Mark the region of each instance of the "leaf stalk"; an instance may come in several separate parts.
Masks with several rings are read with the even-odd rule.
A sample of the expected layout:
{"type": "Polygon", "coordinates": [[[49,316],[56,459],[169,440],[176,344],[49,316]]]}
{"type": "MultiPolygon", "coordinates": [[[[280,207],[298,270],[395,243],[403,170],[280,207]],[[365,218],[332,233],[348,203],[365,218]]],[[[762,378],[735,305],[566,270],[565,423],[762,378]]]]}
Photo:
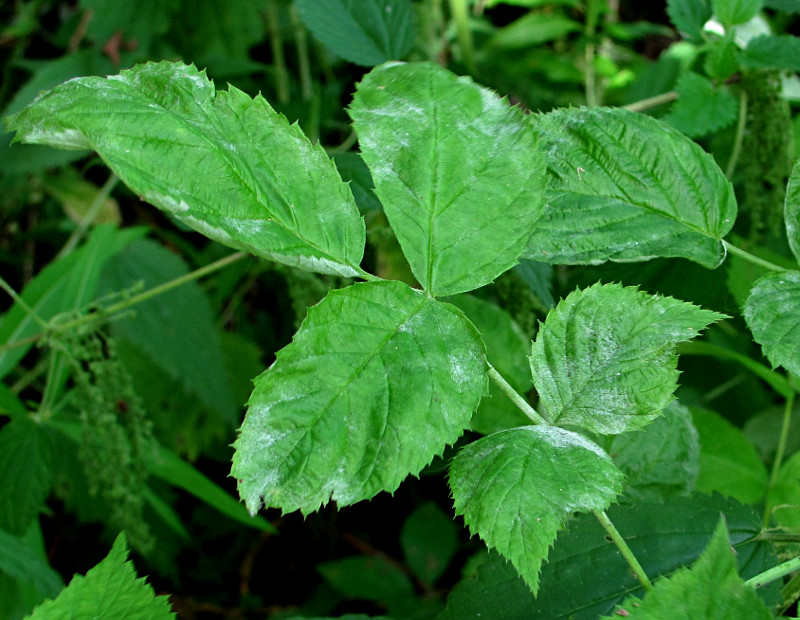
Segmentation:
{"type": "Polygon", "coordinates": [[[641,565],[619,532],[604,511],[594,510],[593,512],[600,523],[611,539],[617,547],[639,581],[646,591],[652,590],[652,584],[641,565]]]}

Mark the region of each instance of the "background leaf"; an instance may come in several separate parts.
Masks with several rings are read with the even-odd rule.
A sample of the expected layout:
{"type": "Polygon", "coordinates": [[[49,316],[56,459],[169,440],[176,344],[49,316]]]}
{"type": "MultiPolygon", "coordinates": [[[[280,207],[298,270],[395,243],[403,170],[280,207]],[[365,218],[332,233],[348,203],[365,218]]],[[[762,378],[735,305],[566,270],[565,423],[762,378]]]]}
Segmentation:
{"type": "Polygon", "coordinates": [[[800,166],[796,161],[791,173],[787,186],[784,210],[785,227],[789,245],[797,261],[800,262],[800,166]]]}
{"type": "Polygon", "coordinates": [[[404,522],[400,538],[406,562],[418,578],[430,588],[441,577],[459,548],[458,534],[454,520],[433,502],[426,502],[415,509],[404,522]]]}
{"type": "Polygon", "coordinates": [[[142,65],[110,78],[80,78],[66,83],[39,97],[31,106],[9,118],[9,127],[17,132],[16,140],[68,148],[93,148],[134,192],[191,227],[220,242],[280,262],[314,271],[350,276],[358,274],[365,241],[364,225],[349,189],[320,145],[313,146],[297,125],[290,125],[259,96],[253,99],[233,87],[216,93],[213,83],[193,66],[163,62],[142,65]]]}
{"type": "Polygon", "coordinates": [[[704,25],[711,16],[712,10],[708,0],[667,0],[667,12],[672,22],[681,34],[690,39],[697,40],[702,40],[702,30],[704,25]]]}
{"type": "Polygon", "coordinates": [[[499,432],[471,443],[460,451],[451,464],[449,477],[456,513],[463,516],[470,530],[510,560],[534,593],[538,590],[539,570],[558,531],[573,511],[605,510],[622,490],[623,475],[599,447],[575,433],[554,427],[528,426],[499,432]]]}
{"type": "Polygon", "coordinates": [[[490,282],[516,263],[543,207],[544,165],[535,131],[522,113],[485,89],[432,63],[387,64],[373,70],[360,82],[350,110],[364,159],[370,168],[377,192],[393,229],[419,283],[433,296],[443,296],[471,290],[490,282]]]}
{"type": "Polygon", "coordinates": [[[712,6],[715,15],[726,28],[732,26],[744,23],[755,17],[762,7],[762,0],[712,0],[712,6]]]}
{"type": "Polygon", "coordinates": [[[401,60],[409,53],[416,37],[416,29],[413,6],[409,0],[294,0],[294,4],[309,30],[328,48],[343,58],[359,65],[374,66],[389,60],[401,60]]]}
{"type": "Polygon", "coordinates": [[[42,558],[35,554],[23,540],[3,530],[0,530],[0,572],[20,581],[28,583],[47,596],[55,596],[63,586],[60,576],[48,565],[46,557],[42,558]]]}
{"type": "Polygon", "coordinates": [[[383,490],[394,491],[406,476],[417,473],[462,433],[486,388],[486,364],[480,335],[455,307],[433,300],[399,282],[361,283],[331,293],[310,312],[290,345],[278,352],[276,362],[256,380],[246,417],[235,445],[232,475],[239,480],[239,492],[252,514],[263,505],[310,513],[333,498],[341,507],[371,497],[383,490]]]}
{"type": "Polygon", "coordinates": [[[525,253],[528,258],[556,264],[599,263],[608,260],[622,261],[643,260],[655,257],[685,257],[711,269],[718,266],[726,256],[721,240],[731,228],[736,217],[736,203],[732,187],[711,156],[686,137],[659,120],[621,109],[599,108],[575,108],[559,110],[537,117],[551,182],[546,195],[548,207],[538,221],[525,253]]]}
{"type": "Polygon", "coordinates": [[[677,357],[674,352],[675,344],[694,337],[710,323],[723,318],[720,314],[668,297],[651,296],[634,288],[616,284],[598,285],[573,292],[549,313],[533,344],[530,360],[534,384],[551,422],[560,425],[576,425],[596,433],[615,434],[643,427],[659,415],[669,403],[677,386],[677,357]]]}
{"type": "Polygon", "coordinates": [[[687,72],[680,77],[675,88],[680,98],[674,103],[668,115],[664,116],[665,121],[689,137],[696,138],[715,132],[730,125],[736,119],[738,110],[738,103],[725,85],[716,86],[709,80],[695,73],[687,72]]]}
{"type": "Polygon", "coordinates": [[[777,481],[770,493],[770,503],[772,507],[772,515],[775,520],[782,527],[793,533],[800,533],[800,452],[797,452],[784,462],[781,467],[777,481]]]}
{"type": "Polygon", "coordinates": [[[789,34],[781,35],[763,34],[750,40],[741,56],[741,61],[744,66],[756,68],[776,68],[795,72],[800,71],[800,38],[789,34]]]}

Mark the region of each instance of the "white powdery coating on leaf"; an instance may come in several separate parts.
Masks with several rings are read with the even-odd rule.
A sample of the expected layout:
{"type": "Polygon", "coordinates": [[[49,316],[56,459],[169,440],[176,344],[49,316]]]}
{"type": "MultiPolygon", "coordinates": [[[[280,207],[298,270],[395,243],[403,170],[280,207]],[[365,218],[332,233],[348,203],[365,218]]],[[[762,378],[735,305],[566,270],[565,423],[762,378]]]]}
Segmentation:
{"type": "Polygon", "coordinates": [[[80,131],[75,129],[68,129],[61,131],[53,131],[37,127],[24,135],[23,140],[28,143],[44,144],[65,149],[91,149],[92,145],[88,138],[80,131]]]}
{"type": "Polygon", "coordinates": [[[181,215],[181,220],[185,223],[199,232],[210,238],[220,242],[226,245],[233,245],[235,242],[231,235],[227,231],[204,220],[202,220],[191,215],[181,215]]]}
{"type": "Polygon", "coordinates": [[[353,267],[325,258],[310,256],[295,256],[269,253],[275,260],[284,264],[297,267],[314,272],[340,276],[350,278],[359,276],[360,272],[353,267]]]}
{"type": "Polygon", "coordinates": [[[182,199],[177,200],[171,196],[150,191],[143,194],[143,199],[148,202],[163,209],[175,214],[179,214],[184,213],[190,210],[190,205],[182,199]]]}
{"type": "Polygon", "coordinates": [[[598,446],[592,442],[577,434],[558,427],[550,426],[545,428],[541,427],[530,427],[530,430],[538,435],[545,441],[554,447],[559,448],[565,448],[578,447],[588,450],[605,459],[609,458],[607,454],[598,446]]]}

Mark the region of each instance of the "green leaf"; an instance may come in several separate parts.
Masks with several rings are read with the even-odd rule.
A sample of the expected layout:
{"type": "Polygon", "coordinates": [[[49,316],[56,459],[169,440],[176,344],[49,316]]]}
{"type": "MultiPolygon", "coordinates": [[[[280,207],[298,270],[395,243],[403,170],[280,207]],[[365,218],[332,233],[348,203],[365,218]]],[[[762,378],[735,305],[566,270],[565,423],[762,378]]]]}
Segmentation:
{"type": "Polygon", "coordinates": [[[722,38],[715,40],[711,43],[704,62],[704,69],[709,76],[718,80],[726,80],[739,70],[738,50],[735,40],[735,31],[731,30],[725,34],[722,38]]]}
{"type": "Polygon", "coordinates": [[[624,603],[614,617],[607,616],[607,620],[614,620],[621,615],[635,620],[662,620],[666,618],[690,618],[694,620],[729,620],[733,618],[747,618],[753,620],[768,620],[773,617],[754,589],[744,583],[737,571],[736,562],[724,519],[720,520],[709,545],[691,569],[684,569],[667,579],[659,580],[643,600],[632,598],[624,603]]]}
{"type": "Polygon", "coordinates": [[[352,152],[334,153],[333,160],[343,180],[349,183],[357,205],[362,213],[381,210],[382,206],[374,191],[374,184],[369,169],[359,154],[352,152]]]}
{"type": "Polygon", "coordinates": [[[522,50],[555,40],[582,29],[581,24],[563,15],[535,12],[531,12],[499,30],[489,41],[490,46],[499,48],[515,50],[522,50]]]}
{"type": "Polygon", "coordinates": [[[179,7],[179,0],[132,0],[122,3],[110,3],[103,0],[80,0],[80,8],[91,12],[91,17],[88,21],[86,35],[100,43],[105,43],[115,35],[123,35],[125,41],[135,39],[139,49],[149,50],[153,38],[166,33],[170,26],[173,16],[179,7]]]}
{"type": "Polygon", "coordinates": [[[365,237],[364,227],[349,189],[320,145],[313,146],[297,125],[291,125],[260,96],[253,99],[235,88],[218,92],[203,71],[178,63],[148,63],[109,78],[78,78],[40,96],[31,106],[9,118],[9,128],[17,132],[16,140],[68,148],[93,148],[134,192],[191,227],[220,242],[280,262],[314,271],[350,276],[359,275],[365,237]]]}
{"type": "Polygon", "coordinates": [[[21,539],[5,531],[0,530],[0,571],[17,580],[28,583],[47,596],[55,596],[63,586],[60,576],[47,563],[46,559],[41,558],[21,539]]]}
{"type": "Polygon", "coordinates": [[[712,0],[712,6],[715,15],[726,28],[732,26],[745,23],[757,15],[762,7],[762,0],[712,0]]]}
{"type": "Polygon", "coordinates": [[[678,380],[676,344],[694,337],[709,324],[725,316],[669,297],[658,297],[616,284],[598,285],[573,292],[549,313],[533,344],[530,360],[534,383],[549,420],[557,425],[576,425],[596,433],[615,434],[644,427],[659,415],[672,399],[678,380]]]}
{"type": "Polygon", "coordinates": [[[751,291],[743,310],[745,320],[756,342],[760,344],[766,357],[772,365],[773,369],[779,365],[796,375],[800,374],[800,331],[797,326],[800,322],[800,271],[770,272],[758,280],[751,291]]]}
{"type": "Polygon", "coordinates": [[[400,541],[406,562],[418,579],[431,588],[441,576],[458,550],[458,536],[453,519],[442,511],[434,502],[426,502],[414,510],[404,523],[400,536],[400,541]]]}
{"type": "Polygon", "coordinates": [[[487,385],[484,347],[476,330],[457,308],[432,299],[399,282],[388,282],[362,283],[332,292],[309,313],[290,345],[278,352],[276,362],[256,379],[247,414],[235,445],[232,474],[239,480],[239,492],[252,514],[263,505],[310,513],[333,498],[341,506],[370,498],[382,490],[393,492],[408,475],[417,473],[463,433],[487,385]]]}
{"type": "Polygon", "coordinates": [[[796,72],[800,70],[800,38],[792,35],[781,35],[763,34],[750,40],[741,57],[742,64],[747,67],[758,68],[770,68],[783,69],[796,72]]]}
{"type": "Polygon", "coordinates": [[[800,533],[800,452],[796,452],[781,466],[776,483],[770,493],[770,504],[773,508],[772,515],[780,526],[794,533],[800,533]]]}
{"type": "Polygon", "coordinates": [[[800,0],[764,0],[764,5],[766,8],[770,8],[787,13],[791,13],[796,14],[800,13],[800,0]]]}
{"type": "Polygon", "coordinates": [[[556,111],[537,117],[551,180],[547,196],[548,207],[538,221],[525,254],[529,258],[557,264],[599,263],[608,260],[627,261],[648,259],[657,256],[687,258],[712,269],[724,260],[725,250],[721,240],[731,228],[736,216],[736,203],[732,187],[711,156],[688,138],[657,119],[619,109],[574,108],[556,111]]]}
{"type": "Polygon", "coordinates": [[[101,620],[115,620],[122,617],[128,620],[158,620],[175,618],[175,614],[171,612],[167,596],[155,596],[152,586],[146,584],[144,578],[137,578],[133,565],[128,559],[128,549],[124,534],[120,534],[117,538],[108,556],[88,572],[85,577],[75,576],[69,584],[54,601],[49,601],[38,607],[28,618],[32,620],[72,620],[86,618],[101,620]]]}
{"type": "Polygon", "coordinates": [[[694,138],[713,133],[730,125],[737,118],[738,106],[737,101],[725,85],[716,86],[709,80],[695,73],[687,72],[679,78],[675,89],[678,93],[679,97],[664,120],[677,129],[688,136],[694,138]]]}
{"type": "Polygon", "coordinates": [[[708,0],[667,0],[667,12],[672,22],[684,37],[694,40],[703,40],[703,27],[712,14],[712,10],[709,4],[708,0]]]}
{"type": "Polygon", "coordinates": [[[700,441],[700,472],[694,489],[707,493],[717,492],[747,503],[756,503],[762,499],[767,487],[767,471],[753,444],[743,433],[718,414],[707,410],[692,409],[693,419],[700,441]]]}
{"type": "Polygon", "coordinates": [[[385,602],[413,596],[413,586],[406,574],[397,566],[384,557],[376,556],[355,556],[318,564],[317,569],[329,584],[349,598],[379,601],[385,602]]]}
{"type": "Polygon", "coordinates": [[[449,295],[484,286],[517,262],[543,208],[544,164],[536,133],[525,115],[489,91],[432,63],[386,64],[370,72],[359,85],[350,110],[359,139],[363,157],[371,170],[377,192],[391,225],[418,281],[432,296],[449,295]]]}
{"type": "Polygon", "coordinates": [[[374,66],[390,60],[401,60],[410,52],[416,37],[416,29],[413,6],[409,0],[294,0],[294,4],[306,25],[317,38],[332,51],[349,61],[364,66],[374,66]]]}
{"type": "Polygon", "coordinates": [[[790,247],[797,261],[800,262],[800,166],[796,160],[788,181],[784,209],[784,216],[787,236],[790,247]]]}
{"type": "Polygon", "coordinates": [[[699,472],[700,443],[688,409],[673,401],[661,416],[643,430],[623,434],[615,437],[609,450],[615,464],[626,476],[625,495],[635,501],[655,501],[675,495],[685,495],[693,491],[699,472]]]}
{"type": "Polygon", "coordinates": [[[54,476],[54,456],[49,436],[39,424],[26,417],[21,417],[0,428],[0,486],[3,490],[0,496],[0,528],[14,535],[22,535],[44,507],[44,503],[50,491],[54,476]]]}
{"type": "Polygon", "coordinates": [[[623,475],[599,447],[575,433],[554,427],[528,426],[499,432],[474,442],[461,450],[452,462],[449,477],[456,513],[463,516],[472,533],[476,534],[510,560],[534,593],[538,589],[540,567],[558,532],[573,511],[605,510],[622,490],[623,475]]]}

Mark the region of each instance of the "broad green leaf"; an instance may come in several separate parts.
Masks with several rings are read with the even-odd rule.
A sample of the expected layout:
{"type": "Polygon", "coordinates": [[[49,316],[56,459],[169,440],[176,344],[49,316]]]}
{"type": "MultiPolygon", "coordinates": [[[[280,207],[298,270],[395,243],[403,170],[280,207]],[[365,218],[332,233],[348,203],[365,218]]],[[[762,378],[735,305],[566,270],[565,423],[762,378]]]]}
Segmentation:
{"type": "Polygon", "coordinates": [[[573,292],[549,313],[533,344],[530,362],[534,383],[549,420],[557,425],[576,425],[600,434],[615,434],[643,427],[657,417],[672,400],[678,377],[675,344],[693,338],[707,325],[725,316],[672,298],[652,296],[636,289],[615,284],[603,285],[599,284],[573,292]]]}
{"type": "Polygon", "coordinates": [[[659,120],[621,109],[599,108],[575,108],[555,111],[538,117],[537,125],[540,130],[551,181],[546,195],[548,207],[538,221],[525,253],[527,257],[556,264],[600,263],[607,260],[624,261],[643,260],[655,257],[685,257],[712,269],[724,260],[725,250],[721,240],[731,228],[736,217],[736,203],[732,187],[711,156],[688,138],[659,120]]]}
{"type": "Polygon", "coordinates": [[[401,60],[408,54],[414,43],[416,32],[413,6],[409,0],[294,0],[294,4],[306,25],[321,42],[338,55],[354,63],[365,66],[374,66],[390,60],[401,60]]]}
{"type": "Polygon", "coordinates": [[[800,271],[770,272],[758,280],[752,290],[743,310],[745,320],[753,335],[755,341],[761,345],[764,354],[774,368],[781,365],[787,370],[796,375],[800,374],[800,303],[800,271]]]}
{"type": "Polygon", "coordinates": [[[0,529],[0,573],[4,573],[14,579],[28,583],[47,596],[55,596],[63,586],[60,576],[47,564],[46,559],[41,559],[22,539],[0,529]]]}
{"type": "Polygon", "coordinates": [[[609,451],[615,464],[626,476],[625,495],[635,501],[655,501],[675,495],[685,495],[693,491],[699,472],[700,443],[688,409],[673,401],[666,409],[663,415],[641,431],[635,431],[616,436],[611,444],[609,451]]]}
{"type": "Polygon", "coordinates": [[[404,523],[400,535],[400,541],[407,564],[418,578],[430,588],[446,570],[459,547],[458,534],[453,519],[442,511],[434,502],[426,502],[414,510],[404,523]]]}
{"type": "Polygon", "coordinates": [[[235,445],[232,475],[238,479],[239,492],[252,514],[263,505],[310,513],[333,498],[341,507],[373,496],[383,490],[394,491],[409,474],[414,475],[461,435],[486,388],[486,364],[480,335],[457,308],[432,299],[400,282],[361,283],[331,293],[309,313],[290,345],[278,352],[276,362],[256,380],[246,416],[235,445]]]}
{"type": "Polygon", "coordinates": [[[796,452],[782,465],[775,486],[771,491],[769,498],[772,509],[772,515],[779,525],[794,533],[800,533],[800,452],[796,452]]]}
{"type": "Polygon", "coordinates": [[[797,160],[793,168],[787,185],[784,209],[784,215],[787,237],[791,250],[798,262],[800,262],[800,166],[797,160]]]}
{"type": "Polygon", "coordinates": [[[695,138],[715,132],[733,123],[737,116],[738,108],[738,103],[725,85],[716,86],[709,80],[695,73],[688,72],[680,77],[675,88],[679,95],[679,99],[674,103],[668,115],[664,116],[665,121],[689,137],[695,138]]]}
{"type": "Polygon", "coordinates": [[[456,513],[463,516],[471,532],[478,535],[489,545],[508,558],[534,593],[538,590],[540,568],[557,534],[573,511],[605,510],[622,490],[623,475],[599,447],[576,433],[554,427],[528,426],[499,432],[474,442],[462,449],[452,462],[449,477],[456,513]]]}
{"type": "Polygon", "coordinates": [[[744,66],[756,68],[776,68],[795,72],[800,71],[800,38],[792,35],[781,35],[763,34],[750,40],[741,56],[741,61],[744,66]]]}
{"type": "Polygon", "coordinates": [[[349,189],[320,145],[313,146],[297,125],[291,125],[260,96],[253,99],[235,88],[217,92],[205,73],[181,63],[149,63],[107,78],[81,78],[72,80],[39,97],[31,106],[9,118],[9,128],[17,132],[16,140],[68,148],[93,148],[134,192],[191,227],[220,242],[280,262],[309,270],[351,276],[359,274],[365,239],[364,227],[349,189]]]}
{"type": "MultiPolygon", "coordinates": [[[[581,514],[573,518],[559,535],[542,570],[538,595],[534,597],[529,588],[505,559],[495,554],[478,569],[477,577],[465,580],[454,588],[447,600],[447,609],[439,620],[458,620],[475,617],[524,619],[595,620],[599,615],[612,613],[615,606],[632,594],[642,595],[643,591],[626,562],[593,515],[581,514]]],[[[759,538],[762,528],[760,515],[754,508],[717,496],[696,495],[689,497],[672,497],[669,502],[611,506],[607,513],[649,576],[668,575],[680,567],[692,564],[707,545],[722,513],[731,531],[731,540],[742,576],[749,578],[775,565],[776,559],[772,544],[759,538]]],[[[768,595],[767,601],[780,600],[780,588],[759,591],[768,595]]]]}
{"type": "Polygon", "coordinates": [[[726,28],[732,26],[744,23],[755,17],[762,7],[762,0],[712,0],[712,6],[714,13],[717,18],[726,28]]]}
{"type": "Polygon", "coordinates": [[[168,598],[164,596],[155,596],[153,589],[143,578],[137,578],[133,565],[128,559],[128,550],[125,537],[122,533],[117,538],[108,556],[83,576],[75,576],[70,583],[55,600],[46,602],[37,608],[28,618],[32,620],[69,620],[87,618],[99,620],[115,620],[121,618],[128,620],[165,620],[175,618],[175,614],[170,609],[168,598]]]}
{"type": "Polygon", "coordinates": [[[667,0],[667,12],[672,22],[681,34],[690,39],[697,40],[703,40],[703,27],[712,14],[712,10],[708,0],[667,0]]]}
{"type": "Polygon", "coordinates": [[[394,64],[374,68],[360,83],[350,109],[365,160],[371,170],[376,189],[390,223],[418,281],[430,295],[441,296],[465,292],[488,283],[516,263],[543,209],[544,165],[536,133],[527,118],[491,92],[432,63],[394,64]]]}
{"type": "Polygon", "coordinates": [[[769,620],[773,616],[753,588],[745,584],[737,571],[736,561],[724,520],[721,518],[707,549],[690,569],[682,569],[669,578],[659,580],[643,600],[632,598],[625,602],[613,617],[608,615],[605,620],[615,620],[621,615],[635,620],[662,620],[666,618],[685,618],[695,620],[729,620],[733,618],[746,618],[752,620],[769,620]]]}
{"type": "Polygon", "coordinates": [[[756,503],[762,499],[767,487],[767,471],[754,446],[742,432],[716,413],[700,409],[692,409],[693,420],[699,436],[700,444],[700,472],[694,489],[707,493],[717,492],[747,503],[756,503]]]}
{"type": "Polygon", "coordinates": [[[378,556],[353,556],[337,560],[318,564],[317,569],[327,582],[337,590],[349,598],[387,602],[401,598],[407,598],[413,595],[413,586],[407,575],[395,564],[384,557],[378,556]]]}
{"type": "Polygon", "coordinates": [[[39,424],[26,417],[21,417],[0,428],[0,487],[3,491],[0,495],[0,528],[14,535],[22,535],[43,508],[54,478],[55,457],[48,434],[39,424]]]}

